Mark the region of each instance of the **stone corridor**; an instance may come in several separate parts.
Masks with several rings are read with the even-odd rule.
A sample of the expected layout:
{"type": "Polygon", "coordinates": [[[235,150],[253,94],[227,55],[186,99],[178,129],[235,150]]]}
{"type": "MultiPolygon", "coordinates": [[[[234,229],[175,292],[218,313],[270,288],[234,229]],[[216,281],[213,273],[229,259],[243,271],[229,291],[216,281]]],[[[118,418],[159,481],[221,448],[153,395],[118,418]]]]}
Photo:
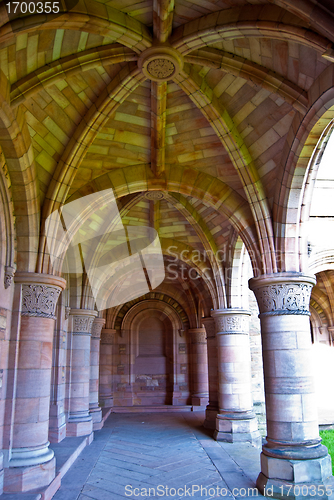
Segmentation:
{"type": "Polygon", "coordinates": [[[263,498],[257,490],[253,490],[260,466],[260,451],[248,443],[234,444],[214,441],[211,436],[212,432],[205,430],[201,425],[204,418],[204,412],[144,413],[111,414],[102,430],[95,433],[95,438],[91,445],[86,447],[75,463],[63,479],[61,487],[53,498],[57,500],[110,500],[128,498],[173,498],[177,499],[185,497],[206,499],[211,498],[222,498],[223,494],[230,498],[253,498],[257,495],[263,498]],[[155,488],[155,496],[153,490],[149,494],[148,488],[155,488]],[[196,489],[203,487],[202,494],[196,489]]]}
{"type": "Polygon", "coordinates": [[[334,409],[331,387],[334,373],[334,325],[334,0],[67,0],[6,2],[0,2],[0,500],[73,500],[153,497],[140,488],[177,488],[169,498],[186,498],[192,485],[215,488],[247,498],[248,489],[256,484],[264,496],[271,487],[277,500],[305,500],[299,485],[319,490],[307,498],[334,500],[334,495],[322,491],[333,480],[330,456],[319,435],[317,408],[334,409]],[[265,426],[265,437],[259,462],[260,447],[265,426]],[[256,414],[263,411],[259,428],[256,414]],[[319,387],[328,392],[321,399],[319,387]]]}

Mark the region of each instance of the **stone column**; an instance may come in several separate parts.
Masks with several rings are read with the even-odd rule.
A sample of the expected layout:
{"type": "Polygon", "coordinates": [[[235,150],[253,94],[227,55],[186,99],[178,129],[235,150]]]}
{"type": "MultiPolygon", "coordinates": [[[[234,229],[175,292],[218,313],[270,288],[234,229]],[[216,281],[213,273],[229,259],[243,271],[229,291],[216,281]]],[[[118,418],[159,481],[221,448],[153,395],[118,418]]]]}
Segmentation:
{"type": "Polygon", "coordinates": [[[72,322],[72,348],[69,411],[69,417],[67,425],[67,436],[80,436],[92,434],[93,426],[92,417],[89,411],[89,406],[90,394],[89,390],[90,384],[90,363],[91,341],[91,331],[94,319],[97,315],[97,311],[81,309],[71,309],[70,315],[72,322]]]}
{"type": "Polygon", "coordinates": [[[21,317],[19,351],[18,352],[15,408],[13,434],[8,466],[5,470],[5,491],[12,492],[22,492],[47,485],[55,478],[55,464],[54,453],[49,447],[48,435],[49,427],[50,393],[52,362],[52,353],[56,306],[60,293],[65,287],[66,282],[61,278],[45,274],[29,273],[18,272],[15,277],[16,286],[21,286],[21,317]]]}
{"type": "Polygon", "coordinates": [[[58,310],[56,326],[54,333],[53,364],[51,386],[51,400],[50,409],[49,432],[49,439],[51,443],[60,443],[66,436],[66,416],[64,407],[65,393],[65,377],[67,333],[67,326],[70,308],[61,306],[58,304],[57,310],[58,310]]]}
{"type": "Polygon", "coordinates": [[[218,399],[218,368],[217,345],[216,331],[214,318],[210,317],[202,318],[202,319],[206,332],[208,359],[209,397],[209,403],[206,408],[206,417],[203,425],[205,428],[216,429],[216,417],[219,412],[218,399]]]}
{"type": "Polygon", "coordinates": [[[91,414],[93,422],[93,430],[97,430],[101,429],[103,425],[102,418],[102,411],[99,405],[99,374],[100,352],[100,340],[102,327],[105,323],[105,319],[101,318],[95,318],[92,327],[91,347],[90,364],[90,386],[89,409],[89,413],[91,414]]]}
{"type": "Polygon", "coordinates": [[[312,358],[309,316],[309,302],[312,288],[316,280],[300,273],[278,273],[250,279],[249,285],[256,295],[260,313],[265,383],[265,394],[267,418],[267,437],[261,453],[261,471],[256,485],[263,494],[269,487],[273,498],[327,498],[331,495],[325,494],[326,486],[330,484],[331,470],[331,460],[326,447],[322,445],[318,428],[314,378],[312,366],[312,358]]]}
{"type": "Polygon", "coordinates": [[[205,328],[195,328],[187,330],[190,336],[191,350],[191,372],[192,390],[191,397],[193,406],[198,407],[205,407],[208,403],[208,368],[207,345],[205,328]]]}
{"type": "Polygon", "coordinates": [[[333,326],[329,326],[328,328],[327,326],[328,332],[329,341],[330,345],[333,345],[334,332],[334,328],[333,326]]]}
{"type": "Polygon", "coordinates": [[[249,339],[249,312],[241,309],[221,309],[212,312],[216,326],[218,357],[218,389],[219,411],[216,420],[216,429],[214,435],[214,439],[229,442],[236,442],[245,441],[250,442],[256,446],[260,446],[261,438],[258,429],[256,416],[253,410],[251,386],[251,363],[249,339]]]}
{"type": "Polygon", "coordinates": [[[116,330],[112,329],[102,329],[101,334],[101,341],[100,364],[100,406],[102,407],[109,408],[113,406],[113,364],[112,360],[114,337],[116,330]]]}

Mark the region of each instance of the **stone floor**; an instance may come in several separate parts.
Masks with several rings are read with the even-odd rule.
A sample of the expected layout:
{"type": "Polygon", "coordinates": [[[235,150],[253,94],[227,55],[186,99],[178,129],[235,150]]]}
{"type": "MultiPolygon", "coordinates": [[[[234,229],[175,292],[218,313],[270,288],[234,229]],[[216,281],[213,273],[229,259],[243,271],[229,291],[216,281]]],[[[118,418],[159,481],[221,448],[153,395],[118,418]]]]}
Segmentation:
{"type": "Polygon", "coordinates": [[[205,416],[201,413],[181,413],[111,414],[102,430],[95,433],[95,438],[92,444],[85,448],[72,467],[62,480],[61,486],[53,500],[108,500],[130,498],[192,498],[211,499],[224,497],[249,499],[257,495],[263,498],[254,488],[256,478],[260,469],[259,460],[259,450],[249,445],[218,443],[212,439],[211,433],[200,426],[205,416]]]}

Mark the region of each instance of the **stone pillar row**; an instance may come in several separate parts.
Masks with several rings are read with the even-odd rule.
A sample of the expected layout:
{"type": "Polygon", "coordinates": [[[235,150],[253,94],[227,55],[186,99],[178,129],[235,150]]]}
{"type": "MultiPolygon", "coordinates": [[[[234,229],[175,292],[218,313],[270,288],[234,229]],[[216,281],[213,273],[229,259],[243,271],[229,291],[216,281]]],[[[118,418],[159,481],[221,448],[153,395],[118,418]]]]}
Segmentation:
{"type": "Polygon", "coordinates": [[[257,486],[263,493],[270,488],[271,495],[275,498],[326,498],[330,496],[326,491],[326,486],[331,486],[331,460],[326,447],[322,445],[319,435],[314,374],[312,364],[311,339],[309,316],[309,303],[312,289],[316,279],[299,273],[277,273],[251,279],[249,284],[256,296],[260,312],[265,384],[265,392],[267,423],[267,437],[261,453],[261,472],[257,480],[257,486]]]}
{"type": "Polygon", "coordinates": [[[216,425],[214,435],[214,439],[230,442],[247,441],[258,447],[261,443],[261,437],[258,430],[257,420],[253,408],[251,382],[251,362],[249,338],[249,312],[241,309],[222,309],[213,311],[212,315],[215,321],[217,340],[218,366],[218,394],[219,412],[216,418],[216,425]]]}
{"type": "MultiPolygon", "coordinates": [[[[56,475],[54,452],[50,449],[48,440],[50,417],[50,391],[52,367],[52,360],[56,305],[61,292],[67,283],[60,277],[44,274],[18,272],[15,277],[16,289],[15,293],[18,300],[20,317],[19,328],[19,347],[17,357],[13,358],[11,368],[16,374],[15,410],[12,423],[8,423],[8,428],[12,427],[11,447],[5,452],[4,490],[8,492],[24,492],[49,485],[56,475]]],[[[98,401],[100,336],[105,320],[101,318],[96,318],[97,312],[92,310],[71,309],[69,318],[70,322],[68,330],[72,337],[71,348],[71,371],[69,405],[69,416],[66,428],[67,436],[91,435],[93,427],[102,428],[102,413],[98,401]]]]}
{"type": "Polygon", "coordinates": [[[43,274],[17,272],[15,276],[15,286],[19,287],[21,319],[19,341],[18,360],[12,360],[12,368],[17,371],[15,408],[12,439],[12,446],[8,453],[8,466],[5,470],[4,490],[10,492],[22,492],[49,484],[55,476],[55,464],[54,453],[49,447],[48,435],[49,427],[50,393],[52,362],[52,355],[55,315],[55,310],[60,293],[65,287],[66,281],[59,277],[43,274]]]}

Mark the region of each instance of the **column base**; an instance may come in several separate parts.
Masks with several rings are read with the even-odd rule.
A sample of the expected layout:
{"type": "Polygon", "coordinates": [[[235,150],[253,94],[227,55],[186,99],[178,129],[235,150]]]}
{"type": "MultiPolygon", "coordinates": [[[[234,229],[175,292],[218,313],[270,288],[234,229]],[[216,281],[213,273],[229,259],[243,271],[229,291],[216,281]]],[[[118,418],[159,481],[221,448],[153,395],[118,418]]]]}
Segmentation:
{"type": "Polygon", "coordinates": [[[51,428],[49,430],[49,439],[51,443],[60,443],[66,436],[66,422],[59,427],[51,428]]]}
{"type": "Polygon", "coordinates": [[[4,463],[3,465],[4,459],[3,454],[4,453],[0,452],[0,495],[4,494],[3,493],[4,485],[4,463]]]}
{"type": "Polygon", "coordinates": [[[182,392],[178,390],[174,390],[173,392],[172,399],[172,405],[175,406],[179,405],[180,403],[180,399],[182,396],[182,392]]]}
{"type": "Polygon", "coordinates": [[[100,407],[96,407],[94,408],[90,408],[89,411],[90,416],[92,417],[93,423],[97,423],[101,421],[102,419],[102,410],[100,407]]]}
{"type": "Polygon", "coordinates": [[[93,424],[93,430],[99,430],[103,427],[102,414],[102,409],[99,407],[95,407],[97,408],[91,408],[89,411],[90,414],[92,418],[93,424]]]}
{"type": "Polygon", "coordinates": [[[56,461],[54,457],[48,462],[38,465],[23,467],[9,467],[4,470],[4,491],[7,492],[28,492],[27,491],[43,487],[49,485],[55,477],[56,469],[56,461]]]}
{"type": "Polygon", "coordinates": [[[49,439],[51,443],[60,443],[66,436],[66,417],[62,405],[54,405],[56,404],[50,406],[49,429],[49,439]]]}
{"type": "Polygon", "coordinates": [[[219,411],[218,407],[213,406],[209,404],[206,408],[206,417],[203,424],[204,428],[211,429],[216,429],[216,418],[219,412],[219,411]]]}
{"type": "Polygon", "coordinates": [[[13,448],[11,451],[11,456],[8,465],[9,468],[23,468],[36,465],[40,466],[42,464],[50,462],[54,456],[54,451],[49,448],[49,442],[47,442],[41,446],[21,448],[13,448]]]}
{"type": "Polygon", "coordinates": [[[191,402],[192,406],[199,407],[203,407],[200,409],[205,409],[208,404],[208,396],[192,396],[191,398],[191,402]]]}
{"type": "Polygon", "coordinates": [[[214,440],[233,443],[234,442],[249,442],[254,446],[260,448],[262,444],[262,438],[258,430],[257,420],[254,414],[250,413],[251,416],[244,418],[240,415],[224,415],[218,414],[216,420],[216,425],[214,435],[214,440]]]}
{"type": "Polygon", "coordinates": [[[111,396],[100,400],[99,404],[101,408],[109,408],[113,407],[113,396],[111,396]]]}
{"type": "Polygon", "coordinates": [[[332,475],[331,459],[329,455],[320,458],[303,460],[295,460],[281,459],[269,457],[261,453],[261,472],[258,477],[256,485],[259,490],[264,496],[287,500],[300,500],[308,498],[334,499],[334,485],[332,475]]]}
{"type": "Polygon", "coordinates": [[[91,415],[84,418],[80,418],[70,417],[67,424],[66,437],[78,437],[92,434],[93,428],[93,421],[91,415]]]}

